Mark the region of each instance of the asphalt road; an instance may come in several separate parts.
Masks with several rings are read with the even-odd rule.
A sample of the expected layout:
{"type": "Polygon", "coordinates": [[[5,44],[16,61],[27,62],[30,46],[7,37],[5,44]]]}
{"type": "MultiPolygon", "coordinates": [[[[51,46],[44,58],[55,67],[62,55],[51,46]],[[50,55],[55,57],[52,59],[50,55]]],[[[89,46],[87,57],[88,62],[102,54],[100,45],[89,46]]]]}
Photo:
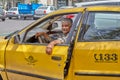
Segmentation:
{"type": "Polygon", "coordinates": [[[19,30],[25,27],[35,21],[35,20],[28,19],[26,20],[10,19],[12,20],[6,19],[4,22],[0,20],[0,35],[3,34],[7,34],[13,32],[17,30],[19,30]]]}

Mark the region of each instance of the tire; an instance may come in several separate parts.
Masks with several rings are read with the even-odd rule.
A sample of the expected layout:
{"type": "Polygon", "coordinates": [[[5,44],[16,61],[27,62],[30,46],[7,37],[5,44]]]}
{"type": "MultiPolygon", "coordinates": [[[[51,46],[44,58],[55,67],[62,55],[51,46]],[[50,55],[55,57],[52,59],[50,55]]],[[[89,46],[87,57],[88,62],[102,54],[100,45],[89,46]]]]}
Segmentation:
{"type": "Polygon", "coordinates": [[[0,76],[0,80],[3,80],[1,74],[0,76]]]}
{"type": "Polygon", "coordinates": [[[21,16],[18,16],[17,19],[21,19],[21,16]]]}
{"type": "Polygon", "coordinates": [[[12,19],[10,16],[9,19],[12,19]]]}
{"type": "Polygon", "coordinates": [[[33,20],[36,20],[35,16],[34,18],[33,16],[33,20]]]}
{"type": "Polygon", "coordinates": [[[2,21],[5,21],[5,19],[2,19],[2,21]]]}
{"type": "Polygon", "coordinates": [[[22,17],[24,18],[25,21],[26,19],[26,17],[22,17]]]}
{"type": "Polygon", "coordinates": [[[33,20],[37,20],[39,18],[33,17],[33,20]]]}

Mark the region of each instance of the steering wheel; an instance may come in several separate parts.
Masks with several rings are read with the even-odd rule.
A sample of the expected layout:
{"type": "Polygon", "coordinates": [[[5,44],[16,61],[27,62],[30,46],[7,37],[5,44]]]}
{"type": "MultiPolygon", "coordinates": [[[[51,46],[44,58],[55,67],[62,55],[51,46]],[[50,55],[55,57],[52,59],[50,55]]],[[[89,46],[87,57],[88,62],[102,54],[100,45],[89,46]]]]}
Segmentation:
{"type": "Polygon", "coordinates": [[[38,42],[40,43],[44,43],[43,42],[41,38],[41,36],[38,37],[38,42]]]}
{"type": "Polygon", "coordinates": [[[38,42],[41,43],[47,43],[47,42],[44,36],[39,36],[38,38],[38,42]]]}

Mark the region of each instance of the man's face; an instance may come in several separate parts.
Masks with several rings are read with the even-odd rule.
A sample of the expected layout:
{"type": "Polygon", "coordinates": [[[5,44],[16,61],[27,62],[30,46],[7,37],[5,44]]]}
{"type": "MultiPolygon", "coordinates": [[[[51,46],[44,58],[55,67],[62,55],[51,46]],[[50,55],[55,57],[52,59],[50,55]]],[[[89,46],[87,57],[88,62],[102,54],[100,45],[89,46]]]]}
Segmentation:
{"type": "Polygon", "coordinates": [[[62,23],[62,32],[65,34],[69,33],[71,26],[71,24],[69,22],[65,21],[63,22],[62,23]]]}

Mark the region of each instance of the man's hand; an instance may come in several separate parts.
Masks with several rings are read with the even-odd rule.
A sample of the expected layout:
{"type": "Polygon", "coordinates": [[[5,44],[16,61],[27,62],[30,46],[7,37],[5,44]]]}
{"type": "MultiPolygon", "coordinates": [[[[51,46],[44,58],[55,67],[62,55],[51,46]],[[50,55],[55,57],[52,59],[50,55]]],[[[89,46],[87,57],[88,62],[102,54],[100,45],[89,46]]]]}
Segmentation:
{"type": "Polygon", "coordinates": [[[54,44],[52,42],[48,44],[46,48],[46,52],[49,56],[50,55],[52,54],[52,50],[54,46],[54,44]]]}
{"type": "Polygon", "coordinates": [[[35,34],[35,38],[37,38],[45,33],[43,32],[38,32],[35,34]]]}
{"type": "Polygon", "coordinates": [[[52,51],[55,45],[63,43],[59,40],[55,40],[51,42],[47,45],[46,49],[46,53],[49,55],[53,54],[52,53],[52,51]]]}

